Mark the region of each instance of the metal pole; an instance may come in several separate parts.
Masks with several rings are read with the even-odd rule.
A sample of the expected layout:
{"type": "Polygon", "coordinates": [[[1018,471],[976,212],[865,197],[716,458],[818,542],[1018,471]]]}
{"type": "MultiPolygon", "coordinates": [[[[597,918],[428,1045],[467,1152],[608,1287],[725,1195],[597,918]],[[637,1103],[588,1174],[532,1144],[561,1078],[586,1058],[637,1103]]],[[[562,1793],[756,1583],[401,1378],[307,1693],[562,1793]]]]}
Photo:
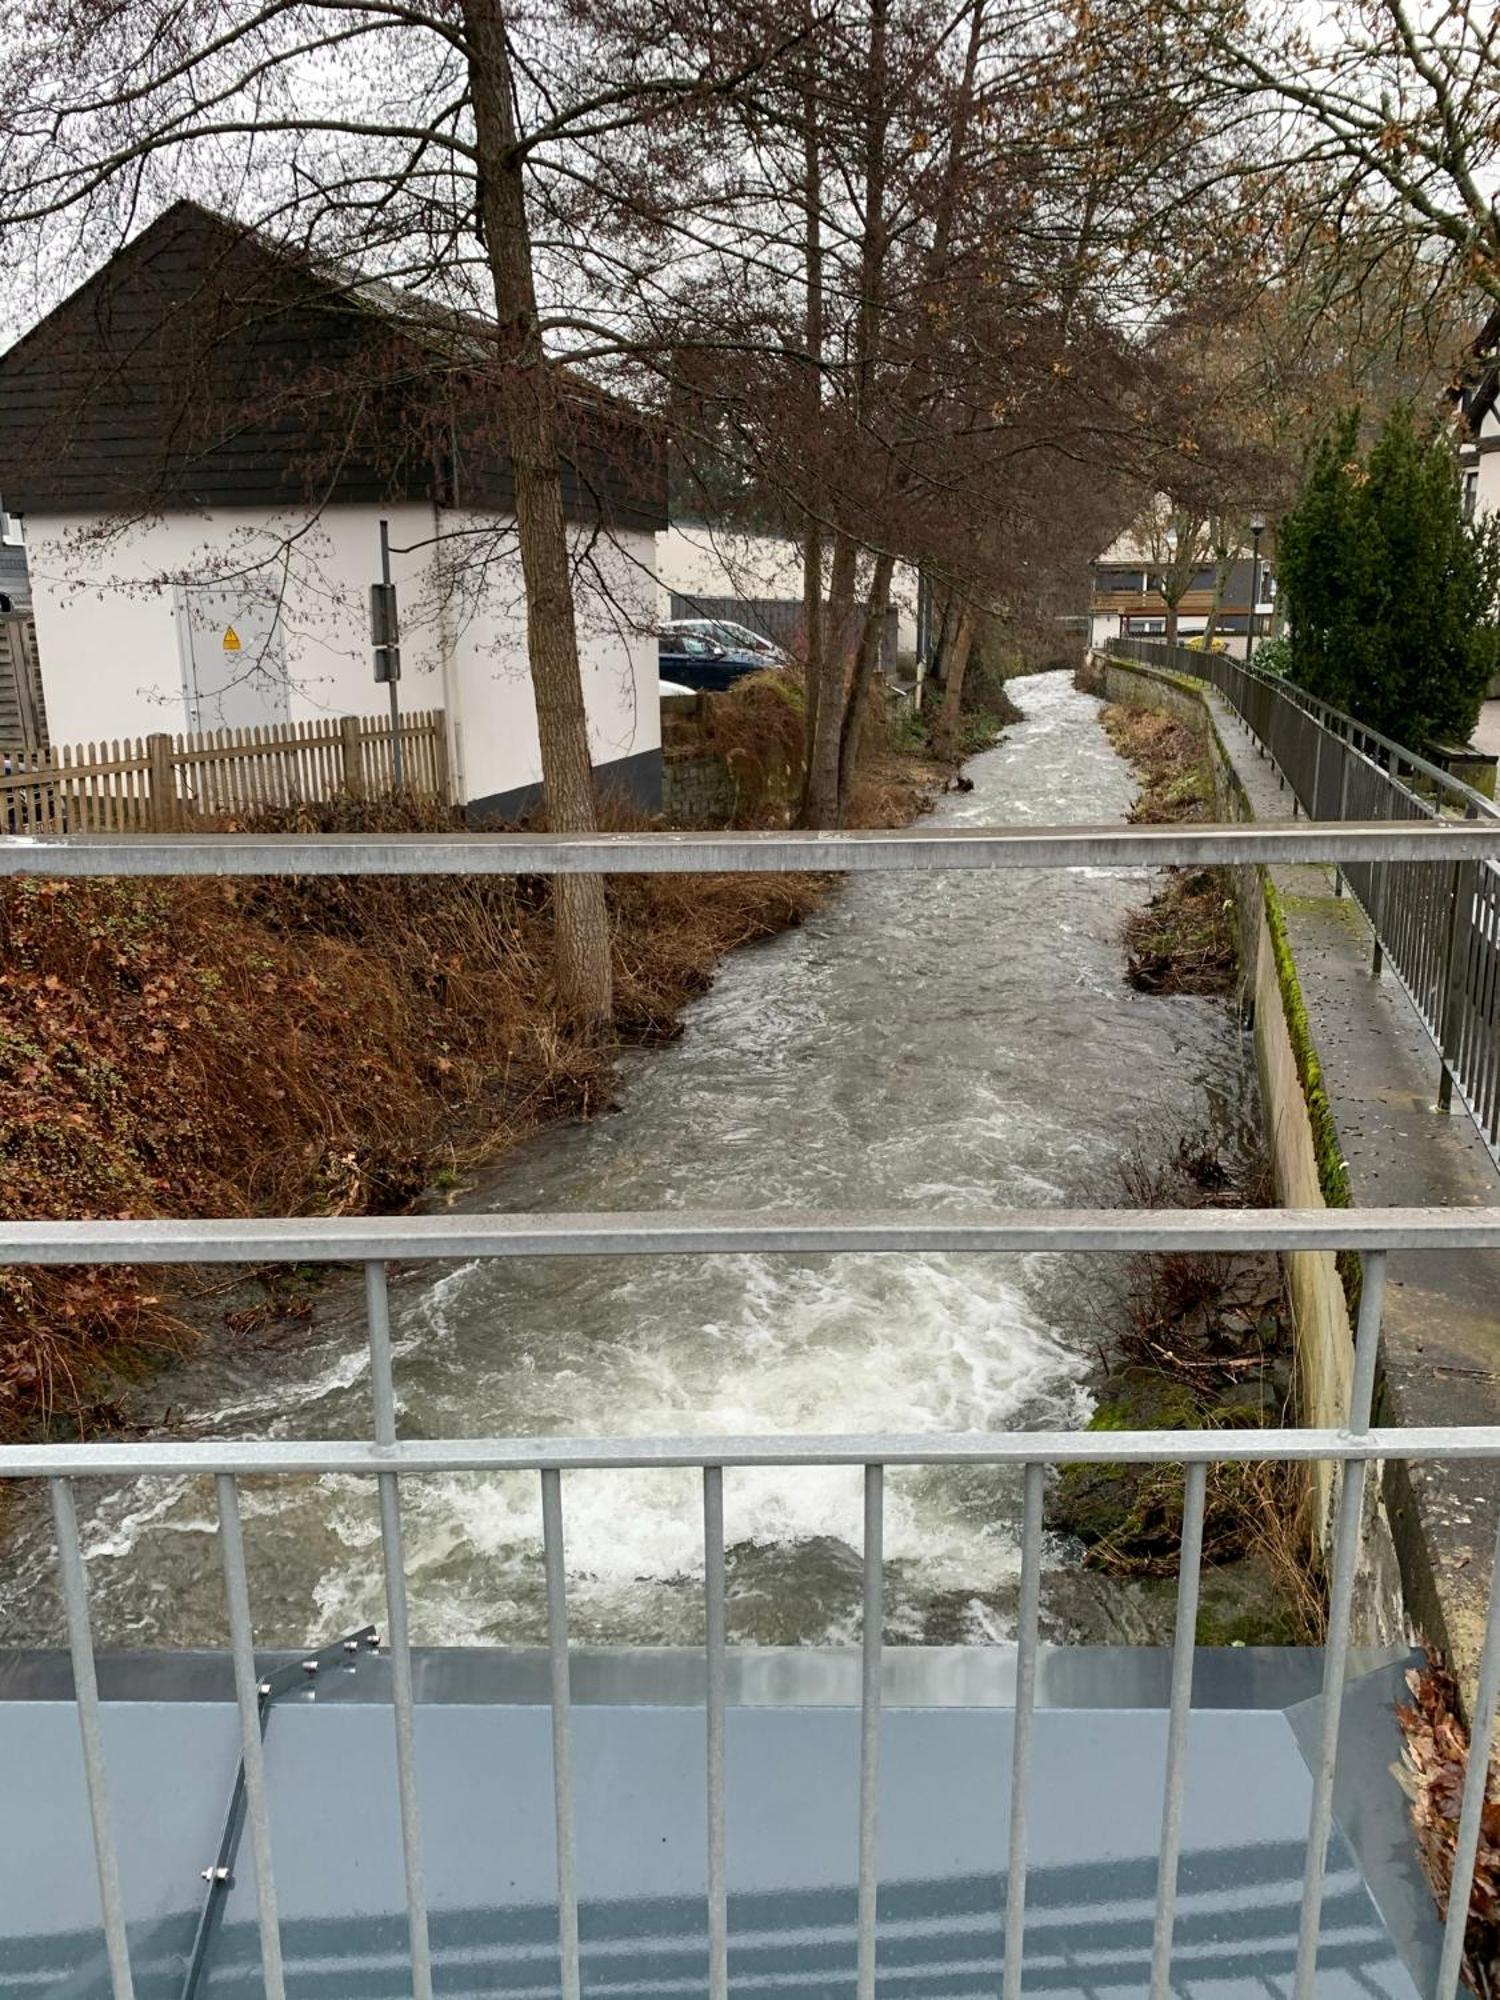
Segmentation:
{"type": "Polygon", "coordinates": [[[1254,653],[1256,609],[1258,603],[1259,589],[1261,526],[1252,527],[1252,573],[1250,599],[1247,621],[1246,665],[1250,663],[1254,653]]]}
{"type": "Polygon", "coordinates": [[[1466,874],[1465,863],[1456,861],[1453,866],[1450,904],[1448,909],[1444,958],[1444,981],[1442,1003],[1435,1022],[1440,1058],[1440,1074],[1437,1107],[1440,1112],[1451,1112],[1454,1075],[1458,1060],[1460,1033],[1458,1013],[1462,967],[1467,956],[1469,927],[1461,922],[1466,874]]]}
{"type": "Polygon", "coordinates": [[[1002,2000],[1022,2000],[1027,1859],[1029,1844],[1029,1794],[1038,1637],[1044,1463],[1030,1462],[1025,1465],[1021,1579],[1017,1616],[1017,1649],[1002,1988],[1002,2000]]]}
{"type": "MultiPolygon", "coordinates": [[[[394,784],[397,791],[402,790],[404,779],[398,689],[397,681],[393,677],[387,682],[388,688],[392,737],[392,764],[394,784]]],[[[382,518],[379,525],[382,583],[388,590],[392,582],[388,528],[388,522],[382,518]]]]}
{"type": "Polygon", "coordinates": [[[725,1569],[722,1467],[704,1467],[703,1492],[705,1554],[706,1722],[708,1839],[707,1891],[709,1947],[709,2000],[728,2000],[725,1738],[725,1569]]]}
{"type": "Polygon", "coordinates": [[[878,1788],[880,1738],[883,1617],[883,1466],[869,1463],[864,1472],[863,1602],[861,1644],[861,1744],[858,1813],[857,1939],[856,2000],[874,2000],[876,1963],[878,1788]]]}
{"type": "Polygon", "coordinates": [[[85,1570],[79,1540],[76,1511],[71,1487],[65,1479],[52,1479],[50,1488],[74,1681],[74,1700],[81,1741],[112,2000],[135,2000],[124,1909],[108,1793],[98,1691],[85,1570]]]}

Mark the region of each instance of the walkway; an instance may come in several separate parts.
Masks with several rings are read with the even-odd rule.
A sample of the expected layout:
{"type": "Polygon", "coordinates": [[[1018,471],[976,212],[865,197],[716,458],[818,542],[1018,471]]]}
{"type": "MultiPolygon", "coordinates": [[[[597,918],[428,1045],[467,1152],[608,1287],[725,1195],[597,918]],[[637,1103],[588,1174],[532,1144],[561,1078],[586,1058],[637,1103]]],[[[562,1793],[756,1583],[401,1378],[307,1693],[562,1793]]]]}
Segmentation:
{"type": "MultiPolygon", "coordinates": [[[[1332,868],[1302,865],[1272,870],[1356,1205],[1492,1205],[1500,1203],[1500,1179],[1461,1106],[1447,1117],[1435,1111],[1439,1064],[1430,1042],[1392,974],[1372,979],[1370,929],[1352,899],[1335,897],[1332,868]]],[[[1410,1253],[1391,1256],[1383,1341],[1383,1402],[1376,1420],[1397,1426],[1500,1423],[1500,1255],[1477,1252],[1446,1258],[1410,1253]]],[[[1447,1649],[1465,1685],[1476,1672],[1500,1502],[1500,1467],[1457,1464],[1387,1470],[1386,1495],[1400,1552],[1407,1605],[1424,1635],[1447,1649]]],[[[1291,797],[1224,701],[1209,694],[1219,736],[1258,820],[1290,818],[1291,797]]]]}

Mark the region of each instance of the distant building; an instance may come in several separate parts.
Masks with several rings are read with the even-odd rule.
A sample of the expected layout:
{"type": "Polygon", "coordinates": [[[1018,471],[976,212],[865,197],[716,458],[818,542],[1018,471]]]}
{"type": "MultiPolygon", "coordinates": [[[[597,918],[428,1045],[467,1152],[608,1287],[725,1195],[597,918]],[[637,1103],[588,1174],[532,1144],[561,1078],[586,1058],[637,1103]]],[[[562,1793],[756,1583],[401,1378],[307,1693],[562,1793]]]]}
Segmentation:
{"type": "Polygon", "coordinates": [[[1500,371],[1500,307],[1491,313],[1472,344],[1464,377],[1449,391],[1448,398],[1456,420],[1465,516],[1485,518],[1500,512],[1500,371]]]}
{"type": "MultiPolygon", "coordinates": [[[[0,359],[0,493],[23,523],[51,737],[61,743],[387,712],[388,690],[373,680],[368,589],[380,576],[379,522],[387,520],[401,617],[402,706],[445,710],[457,798],[478,810],[512,814],[535,800],[541,773],[509,460],[480,367],[491,329],[395,289],[322,264],[192,203],[176,204],[0,359]]],[[[665,526],[665,466],[637,415],[577,380],[567,387],[565,507],[582,554],[576,601],[590,739],[598,776],[647,802],[660,795],[660,733],[654,586],[656,530],[665,526]]]]}
{"type": "MultiPolygon", "coordinates": [[[[1126,533],[1091,564],[1090,643],[1097,648],[1117,637],[1160,637],[1166,632],[1167,606],[1160,589],[1160,569],[1136,539],[1126,533]]],[[[1251,591],[1255,565],[1251,554],[1240,554],[1230,565],[1214,630],[1230,653],[1243,658],[1251,625],[1251,591]]],[[[1182,642],[1205,633],[1213,606],[1217,569],[1211,562],[1198,567],[1178,608],[1178,637],[1182,642]]],[[[1261,558],[1253,625],[1258,639],[1269,631],[1275,608],[1276,584],[1273,569],[1261,558]]]]}

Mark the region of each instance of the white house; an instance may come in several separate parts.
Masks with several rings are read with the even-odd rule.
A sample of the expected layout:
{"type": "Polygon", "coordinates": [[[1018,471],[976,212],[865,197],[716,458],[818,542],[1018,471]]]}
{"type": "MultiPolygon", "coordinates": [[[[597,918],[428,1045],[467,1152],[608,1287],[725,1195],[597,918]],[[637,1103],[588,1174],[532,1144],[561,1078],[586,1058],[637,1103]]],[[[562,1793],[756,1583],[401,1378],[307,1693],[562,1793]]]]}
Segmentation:
{"type": "MultiPolygon", "coordinates": [[[[325,267],[187,202],[162,216],[0,360],[0,490],[24,524],[50,735],[57,744],[388,711],[388,689],[374,680],[368,587],[380,578],[382,521],[401,615],[402,707],[445,711],[456,798],[476,812],[517,813],[536,798],[541,774],[509,461],[474,359],[485,329],[436,314],[424,301],[325,267]]],[[[570,389],[566,504],[578,559],[575,598],[591,746],[600,780],[650,804],[660,795],[660,729],[655,627],[655,537],[665,522],[665,479],[659,459],[635,416],[579,382],[570,389]]]]}
{"type": "MultiPolygon", "coordinates": [[[[803,555],[801,546],[790,538],[753,534],[697,519],[675,518],[656,542],[657,603],[660,617],[734,616],[731,603],[756,611],[772,636],[785,643],[800,630],[803,600],[803,555]]],[[[892,577],[893,648],[911,654],[917,647],[919,581],[916,569],[898,563],[892,577]]]]}

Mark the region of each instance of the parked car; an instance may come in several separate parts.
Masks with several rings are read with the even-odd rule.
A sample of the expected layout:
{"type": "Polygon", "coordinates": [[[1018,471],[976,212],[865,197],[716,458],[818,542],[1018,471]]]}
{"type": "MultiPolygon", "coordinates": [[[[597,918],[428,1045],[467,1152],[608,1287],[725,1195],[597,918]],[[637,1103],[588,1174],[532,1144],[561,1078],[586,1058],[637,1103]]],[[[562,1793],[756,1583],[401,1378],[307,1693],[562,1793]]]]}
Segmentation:
{"type": "Polygon", "coordinates": [[[659,676],[691,690],[720,692],[752,674],[765,671],[768,663],[762,656],[731,652],[713,640],[695,633],[663,632],[659,638],[659,676]]]}
{"type": "Polygon", "coordinates": [[[727,652],[738,655],[762,656],[762,664],[782,666],[790,663],[788,654],[765,635],[734,621],[709,619],[675,619],[662,626],[663,632],[672,635],[687,634],[705,637],[724,647],[727,652]]]}

